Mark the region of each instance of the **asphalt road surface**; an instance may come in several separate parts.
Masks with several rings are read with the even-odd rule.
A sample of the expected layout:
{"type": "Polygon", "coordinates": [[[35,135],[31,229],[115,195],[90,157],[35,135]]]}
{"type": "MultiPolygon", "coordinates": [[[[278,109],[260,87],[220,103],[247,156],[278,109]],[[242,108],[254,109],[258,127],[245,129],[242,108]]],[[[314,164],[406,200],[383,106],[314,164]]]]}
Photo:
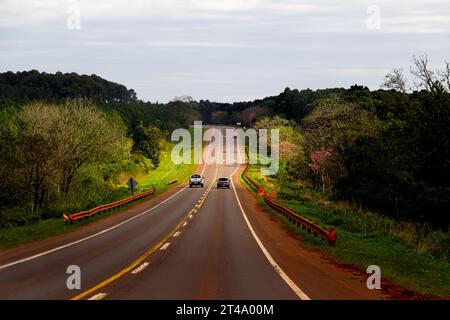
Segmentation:
{"type": "MultiPolygon", "coordinates": [[[[331,263],[316,253],[305,250],[270,215],[257,208],[256,200],[240,183],[239,176],[243,169],[242,165],[225,163],[221,159],[217,163],[200,166],[199,171],[205,175],[205,187],[189,188],[184,184],[148,201],[95,222],[73,232],[0,252],[0,299],[372,299],[387,298],[379,293],[367,290],[364,279],[331,263]],[[70,265],[79,266],[81,271],[81,289],[69,290],[66,283],[69,276],[66,271],[70,265]],[[231,189],[217,189],[215,184],[217,177],[233,177],[231,189]]],[[[241,156],[236,147],[232,151],[225,147],[217,153],[225,155],[231,151],[236,160],[241,156]]]]}

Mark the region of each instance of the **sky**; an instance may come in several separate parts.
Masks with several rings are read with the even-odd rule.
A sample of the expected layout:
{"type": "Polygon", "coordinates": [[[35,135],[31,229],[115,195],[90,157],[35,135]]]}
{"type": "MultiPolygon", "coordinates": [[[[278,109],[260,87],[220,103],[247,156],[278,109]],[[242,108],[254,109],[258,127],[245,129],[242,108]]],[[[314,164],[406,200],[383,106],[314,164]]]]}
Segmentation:
{"type": "Polygon", "coordinates": [[[246,101],[278,94],[288,86],[292,89],[346,87],[362,83],[372,89],[379,88],[385,75],[395,66],[408,71],[413,55],[427,54],[433,68],[440,68],[445,61],[450,61],[450,0],[407,0],[387,1],[345,0],[337,1],[315,0],[308,1],[292,0],[21,0],[0,0],[0,72],[11,71],[37,70],[52,73],[59,71],[83,74],[95,74],[134,89],[141,100],[167,102],[178,96],[188,95],[197,100],[204,99],[220,102],[246,101]]]}

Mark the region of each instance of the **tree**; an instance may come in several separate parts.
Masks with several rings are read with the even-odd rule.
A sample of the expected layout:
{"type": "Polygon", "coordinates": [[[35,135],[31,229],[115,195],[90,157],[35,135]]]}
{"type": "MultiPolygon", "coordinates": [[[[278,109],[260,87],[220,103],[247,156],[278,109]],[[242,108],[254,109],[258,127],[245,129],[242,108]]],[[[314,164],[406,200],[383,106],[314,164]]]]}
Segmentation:
{"type": "Polygon", "coordinates": [[[58,120],[60,132],[58,134],[61,147],[59,151],[61,155],[61,162],[63,166],[61,173],[61,191],[66,194],[70,187],[75,172],[84,164],[88,162],[100,161],[111,156],[116,156],[121,150],[125,129],[123,122],[119,118],[107,115],[98,111],[94,105],[90,102],[85,100],[69,100],[58,111],[58,120]]]}
{"type": "Polygon", "coordinates": [[[194,100],[191,96],[185,95],[181,96],[176,96],[173,100],[172,98],[172,102],[180,101],[181,102],[190,103],[194,102],[194,100]]]}
{"type": "Polygon", "coordinates": [[[441,76],[441,82],[445,84],[446,86],[447,91],[449,91],[450,93],[450,64],[449,62],[445,62],[445,68],[442,70],[438,71],[439,76],[441,76]]]}
{"type": "Polygon", "coordinates": [[[52,74],[32,70],[21,72],[12,72],[0,73],[0,106],[19,105],[24,105],[35,100],[57,103],[62,103],[65,99],[84,98],[100,104],[117,103],[128,103],[136,101],[136,94],[133,89],[128,89],[124,86],[113,82],[108,81],[96,75],[79,75],[75,73],[63,73],[59,72],[52,74]]]}
{"type": "Polygon", "coordinates": [[[217,124],[225,124],[229,122],[229,118],[227,112],[223,111],[215,111],[217,112],[213,112],[211,116],[211,122],[217,124]]]}
{"type": "MultiPolygon", "coordinates": [[[[443,69],[434,71],[430,69],[428,57],[426,54],[416,56],[415,54],[412,59],[412,66],[410,66],[410,72],[414,79],[413,81],[415,89],[423,89],[434,94],[435,94],[439,83],[448,93],[450,90],[450,64],[446,61],[443,69]]],[[[381,86],[383,88],[395,90],[405,94],[408,89],[408,80],[404,74],[402,69],[394,68],[391,72],[386,75],[384,81],[381,86]]]]}
{"type": "Polygon", "coordinates": [[[413,65],[410,69],[412,74],[416,77],[417,82],[415,82],[416,87],[420,88],[421,87],[425,88],[428,92],[434,92],[434,84],[438,81],[436,77],[434,72],[430,70],[429,65],[428,56],[426,54],[418,56],[414,55],[412,59],[413,65]]]}
{"type": "MultiPolygon", "coordinates": [[[[254,124],[253,128],[257,130],[262,129],[267,129],[270,135],[270,130],[275,129],[279,130],[279,151],[281,159],[288,162],[294,157],[299,158],[303,158],[303,150],[301,144],[302,137],[300,133],[296,127],[296,122],[292,120],[288,120],[284,118],[279,116],[273,117],[264,117],[262,118],[254,124]]],[[[269,141],[265,142],[269,145],[269,141]]]]}
{"type": "Polygon", "coordinates": [[[12,169],[15,163],[14,156],[18,135],[15,119],[15,115],[16,111],[11,109],[7,110],[0,110],[0,207],[7,203],[13,203],[17,198],[17,194],[16,190],[11,190],[13,189],[15,177],[12,169]]]}
{"type": "Polygon", "coordinates": [[[60,132],[58,125],[58,109],[54,106],[36,103],[26,107],[18,115],[18,139],[15,156],[16,172],[19,184],[24,184],[28,201],[31,211],[38,210],[43,202],[48,190],[53,186],[57,184],[58,168],[62,163],[60,158],[61,154],[58,149],[64,145],[59,145],[58,133],[60,132]]]}
{"type": "Polygon", "coordinates": [[[262,117],[268,116],[271,112],[267,108],[258,106],[254,106],[247,108],[240,113],[237,120],[248,126],[250,126],[256,121],[262,117]]]}
{"type": "Polygon", "coordinates": [[[327,173],[326,162],[333,154],[333,150],[330,148],[324,149],[314,151],[310,153],[309,158],[308,167],[310,168],[314,175],[313,183],[314,187],[320,186],[323,192],[325,192],[326,182],[326,177],[327,173]]]}
{"type": "Polygon", "coordinates": [[[403,69],[394,68],[391,73],[388,73],[385,77],[385,79],[382,85],[384,88],[396,90],[403,93],[406,93],[407,89],[407,80],[403,73],[403,69]]]}
{"type": "Polygon", "coordinates": [[[32,210],[38,210],[42,204],[47,193],[52,187],[58,186],[59,192],[64,193],[68,192],[76,172],[84,163],[102,161],[120,151],[121,145],[121,138],[124,133],[124,124],[112,123],[106,115],[98,110],[90,102],[83,100],[71,100],[62,105],[52,105],[40,103],[33,103],[25,107],[18,115],[17,125],[18,129],[18,138],[15,156],[16,164],[16,172],[23,177],[22,182],[25,186],[29,201],[32,210]]]}
{"type": "Polygon", "coordinates": [[[133,151],[142,153],[146,157],[150,159],[155,167],[158,167],[160,161],[161,143],[162,137],[161,132],[158,128],[154,127],[147,128],[140,124],[134,131],[133,136],[134,144],[133,151]]]}

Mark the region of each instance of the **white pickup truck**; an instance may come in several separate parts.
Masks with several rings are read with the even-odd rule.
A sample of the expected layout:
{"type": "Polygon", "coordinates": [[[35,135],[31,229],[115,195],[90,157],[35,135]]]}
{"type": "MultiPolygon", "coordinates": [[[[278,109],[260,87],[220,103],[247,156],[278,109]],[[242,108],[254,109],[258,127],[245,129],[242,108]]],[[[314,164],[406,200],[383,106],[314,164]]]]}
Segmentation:
{"type": "Polygon", "coordinates": [[[202,175],[198,174],[194,174],[190,176],[189,181],[189,187],[191,187],[195,185],[199,185],[201,187],[205,186],[204,185],[204,177],[202,175]]]}

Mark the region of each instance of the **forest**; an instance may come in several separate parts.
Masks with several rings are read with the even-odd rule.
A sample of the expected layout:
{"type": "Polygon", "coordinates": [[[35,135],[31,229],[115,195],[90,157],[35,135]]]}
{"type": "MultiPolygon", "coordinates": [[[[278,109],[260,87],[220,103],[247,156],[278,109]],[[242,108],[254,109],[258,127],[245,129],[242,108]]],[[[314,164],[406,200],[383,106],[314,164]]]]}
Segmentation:
{"type": "Polygon", "coordinates": [[[149,168],[158,166],[160,153],[172,130],[191,125],[195,119],[202,119],[204,123],[234,125],[239,122],[245,127],[266,128],[280,128],[282,135],[282,168],[278,174],[281,182],[280,193],[294,184],[334,201],[342,200],[392,218],[431,223],[436,228],[448,230],[450,223],[450,104],[449,63],[439,70],[431,70],[427,56],[413,57],[411,69],[408,75],[396,68],[386,76],[381,89],[371,90],[362,85],[354,85],[349,88],[309,89],[300,90],[287,88],[278,95],[247,102],[224,103],[181,97],[167,103],[152,103],[139,100],[133,90],[94,75],[56,74],[41,73],[37,71],[0,73],[0,226],[9,226],[60,215],[65,209],[93,205],[89,201],[82,203],[75,199],[82,189],[85,195],[97,191],[102,194],[102,202],[112,198],[116,189],[112,188],[121,172],[133,170],[136,166],[149,168]]]}
{"type": "Polygon", "coordinates": [[[387,74],[380,89],[372,91],[365,86],[355,85],[347,89],[341,88],[318,90],[293,90],[286,88],[280,95],[249,102],[227,104],[199,101],[199,108],[204,122],[211,123],[233,124],[240,122],[245,126],[260,128],[279,128],[282,133],[283,170],[279,173],[281,194],[294,184],[300,184],[307,190],[312,190],[333,201],[345,200],[359,208],[372,210],[380,214],[403,220],[431,223],[435,227],[449,231],[450,219],[450,69],[448,62],[440,70],[432,70],[427,55],[413,57],[409,75],[397,68],[387,74]]]}
{"type": "Polygon", "coordinates": [[[63,212],[76,212],[125,197],[129,194],[125,182],[131,176],[147,177],[160,165],[161,155],[169,149],[168,138],[172,129],[187,126],[200,116],[191,104],[179,100],[166,104],[152,104],[138,100],[133,90],[93,75],[65,74],[61,73],[49,74],[33,70],[28,72],[8,72],[0,74],[0,228],[28,225],[43,220],[61,217],[63,212]]]}

